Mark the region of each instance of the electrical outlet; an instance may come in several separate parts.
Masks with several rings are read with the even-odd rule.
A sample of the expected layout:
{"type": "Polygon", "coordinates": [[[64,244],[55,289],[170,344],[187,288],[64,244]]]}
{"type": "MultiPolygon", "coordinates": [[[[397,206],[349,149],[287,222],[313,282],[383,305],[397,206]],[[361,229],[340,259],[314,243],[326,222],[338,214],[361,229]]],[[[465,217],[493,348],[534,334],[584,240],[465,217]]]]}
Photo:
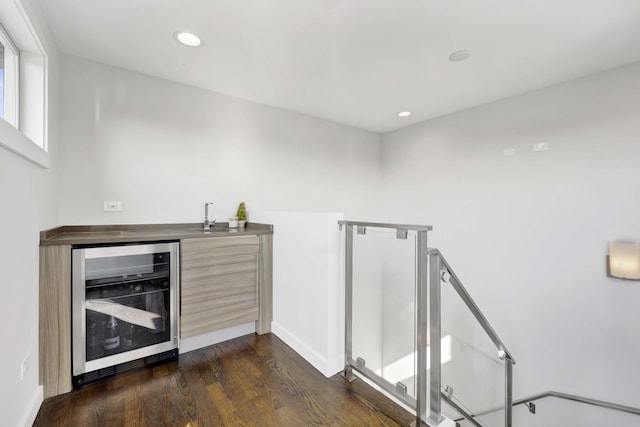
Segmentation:
{"type": "Polygon", "coordinates": [[[20,371],[20,379],[23,381],[29,369],[30,353],[27,353],[27,354],[24,358],[21,364],[20,371]]]}
{"type": "Polygon", "coordinates": [[[104,201],[104,210],[105,212],[110,211],[122,211],[122,202],[120,201],[104,201]]]}
{"type": "Polygon", "coordinates": [[[544,151],[548,151],[549,149],[549,144],[545,142],[540,142],[542,143],[536,143],[532,144],[532,151],[535,152],[544,151]]]}

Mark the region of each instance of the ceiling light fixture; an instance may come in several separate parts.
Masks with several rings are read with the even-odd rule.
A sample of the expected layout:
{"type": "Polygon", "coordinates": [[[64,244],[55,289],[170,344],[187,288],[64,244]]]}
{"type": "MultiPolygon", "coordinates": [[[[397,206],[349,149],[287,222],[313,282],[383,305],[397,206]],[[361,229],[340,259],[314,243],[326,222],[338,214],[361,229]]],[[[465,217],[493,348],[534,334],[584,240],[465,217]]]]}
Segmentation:
{"type": "Polygon", "coordinates": [[[411,112],[409,111],[402,111],[397,113],[397,115],[400,117],[407,117],[411,115],[411,112]]]}
{"type": "Polygon", "coordinates": [[[196,47],[201,45],[202,43],[199,37],[191,33],[179,31],[175,33],[175,36],[178,41],[183,44],[190,47],[196,47]]]}
{"type": "Polygon", "coordinates": [[[452,62],[460,62],[465,60],[468,59],[471,54],[472,53],[468,50],[458,50],[460,51],[453,52],[449,57],[449,61],[452,62]]]}

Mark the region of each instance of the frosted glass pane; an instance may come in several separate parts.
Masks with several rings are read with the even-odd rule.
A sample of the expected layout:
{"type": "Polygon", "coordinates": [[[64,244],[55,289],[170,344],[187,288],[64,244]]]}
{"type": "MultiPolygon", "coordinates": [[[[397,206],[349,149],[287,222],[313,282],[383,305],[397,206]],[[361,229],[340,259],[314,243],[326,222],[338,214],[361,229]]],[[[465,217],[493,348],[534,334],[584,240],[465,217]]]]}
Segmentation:
{"type": "Polygon", "coordinates": [[[364,235],[354,233],[353,268],[353,358],[360,357],[365,360],[366,366],[391,384],[402,383],[407,387],[408,394],[415,397],[415,252],[416,238],[415,233],[409,233],[408,239],[397,239],[396,230],[374,229],[369,227],[364,235]]]}

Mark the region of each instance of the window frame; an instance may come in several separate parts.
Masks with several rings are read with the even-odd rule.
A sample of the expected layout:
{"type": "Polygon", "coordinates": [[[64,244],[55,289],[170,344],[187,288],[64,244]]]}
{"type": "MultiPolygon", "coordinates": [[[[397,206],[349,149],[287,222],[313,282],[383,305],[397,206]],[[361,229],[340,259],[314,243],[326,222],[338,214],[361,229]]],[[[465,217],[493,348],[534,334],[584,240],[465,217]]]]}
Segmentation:
{"type": "Polygon", "coordinates": [[[16,101],[10,100],[11,105],[15,107],[15,126],[4,119],[0,119],[0,150],[5,149],[45,169],[51,168],[51,157],[49,151],[49,83],[50,53],[56,62],[57,52],[53,40],[39,8],[24,0],[0,2],[0,25],[7,39],[12,41],[11,48],[17,53],[16,92],[16,101]]]}
{"type": "Polygon", "coordinates": [[[20,52],[13,40],[0,22],[0,42],[4,48],[4,76],[3,89],[4,97],[3,101],[4,109],[4,115],[3,119],[16,128],[19,128],[19,115],[20,107],[19,103],[20,97],[20,52]]]}

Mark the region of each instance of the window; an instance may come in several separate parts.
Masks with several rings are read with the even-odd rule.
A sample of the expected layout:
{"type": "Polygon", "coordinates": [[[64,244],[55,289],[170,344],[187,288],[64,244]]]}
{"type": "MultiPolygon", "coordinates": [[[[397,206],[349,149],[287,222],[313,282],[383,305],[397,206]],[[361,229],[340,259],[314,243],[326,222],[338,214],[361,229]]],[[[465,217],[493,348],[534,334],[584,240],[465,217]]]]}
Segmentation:
{"type": "Polygon", "coordinates": [[[4,45],[0,44],[0,100],[2,100],[2,103],[0,105],[0,118],[4,118],[4,45]]]}
{"type": "Polygon", "coordinates": [[[49,167],[48,142],[48,52],[56,52],[37,12],[29,2],[17,1],[0,1],[0,149],[4,148],[45,168],[49,167]]]}
{"type": "Polygon", "coordinates": [[[17,94],[18,82],[18,51],[15,45],[6,32],[0,25],[0,117],[4,119],[15,127],[18,125],[18,107],[17,102],[18,98],[17,94]]]}

